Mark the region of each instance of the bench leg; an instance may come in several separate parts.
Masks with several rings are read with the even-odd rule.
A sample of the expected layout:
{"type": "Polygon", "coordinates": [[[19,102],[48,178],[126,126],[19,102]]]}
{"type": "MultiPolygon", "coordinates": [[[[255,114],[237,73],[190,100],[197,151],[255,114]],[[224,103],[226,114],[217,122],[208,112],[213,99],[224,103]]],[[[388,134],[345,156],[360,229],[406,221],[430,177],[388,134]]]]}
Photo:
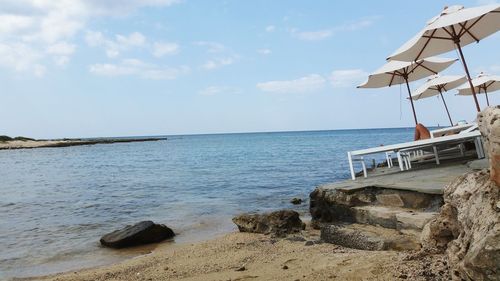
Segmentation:
{"type": "Polygon", "coordinates": [[[485,157],[485,156],[483,148],[481,139],[479,137],[477,138],[476,138],[474,142],[475,144],[476,152],[479,160],[480,159],[485,157]]]}
{"type": "Polygon", "coordinates": [[[401,171],[404,171],[402,156],[401,156],[400,152],[397,152],[398,163],[401,171]]]}
{"type": "Polygon", "coordinates": [[[483,142],[481,137],[478,137],[478,141],[481,152],[481,154],[482,158],[486,158],[486,155],[485,154],[483,142]]]}
{"type": "Polygon", "coordinates": [[[386,152],[386,159],[388,167],[389,168],[393,167],[392,166],[392,162],[390,158],[392,157],[388,156],[391,154],[388,152],[386,152]]]}
{"type": "Polygon", "coordinates": [[[351,172],[351,176],[352,180],[355,180],[355,174],[354,170],[353,165],[352,157],[350,152],[347,152],[349,164],[350,172],[351,172]]]}
{"type": "Polygon", "coordinates": [[[407,170],[411,169],[412,168],[411,163],[411,158],[409,157],[407,157],[407,166],[408,166],[407,170]]]}
{"type": "Polygon", "coordinates": [[[364,177],[365,178],[367,178],[367,171],[365,162],[363,157],[361,157],[361,161],[364,177]]]}
{"type": "Polygon", "coordinates": [[[436,164],[439,165],[440,163],[439,157],[438,155],[438,151],[436,146],[433,146],[434,156],[435,156],[436,164]]]}

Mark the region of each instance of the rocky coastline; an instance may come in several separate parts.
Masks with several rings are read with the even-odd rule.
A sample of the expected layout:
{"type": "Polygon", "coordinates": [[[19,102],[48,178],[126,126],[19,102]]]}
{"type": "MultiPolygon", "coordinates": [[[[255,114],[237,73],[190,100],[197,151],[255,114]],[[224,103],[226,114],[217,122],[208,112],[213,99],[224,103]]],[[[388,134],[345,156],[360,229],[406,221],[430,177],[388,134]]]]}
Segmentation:
{"type": "Polygon", "coordinates": [[[16,139],[5,141],[0,141],[0,150],[23,149],[46,148],[67,147],[88,145],[105,144],[126,143],[141,142],[164,141],[168,139],[165,137],[157,137],[153,138],[105,138],[83,139],[66,139],[44,140],[25,139],[21,140],[16,140],[16,139]]]}

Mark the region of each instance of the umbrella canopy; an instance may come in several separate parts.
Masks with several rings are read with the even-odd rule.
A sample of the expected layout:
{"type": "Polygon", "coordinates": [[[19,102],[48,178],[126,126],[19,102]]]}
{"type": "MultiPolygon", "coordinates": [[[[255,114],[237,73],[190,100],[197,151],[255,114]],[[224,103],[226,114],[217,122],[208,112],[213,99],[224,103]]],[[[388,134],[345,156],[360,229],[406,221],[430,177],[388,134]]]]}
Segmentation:
{"type": "Polygon", "coordinates": [[[426,80],[428,81],[418,88],[411,97],[414,101],[434,96],[438,95],[442,92],[448,91],[464,84],[467,80],[465,76],[459,76],[461,75],[453,76],[442,76],[436,75],[426,80]]]}
{"type": "MultiPolygon", "coordinates": [[[[392,54],[388,59],[407,61],[414,61],[431,56],[457,49],[464,66],[467,77],[469,81],[471,80],[467,65],[465,61],[461,47],[469,44],[473,42],[478,42],[484,38],[500,30],[500,4],[494,4],[483,6],[465,9],[461,6],[453,6],[445,8],[441,14],[433,18],[427,23],[426,27],[392,54]]],[[[476,110],[480,110],[472,83],[469,83],[476,105],[476,110]]]]}
{"type": "Polygon", "coordinates": [[[451,126],[453,126],[453,124],[446,102],[442,93],[455,88],[465,83],[467,80],[465,76],[442,76],[436,75],[426,80],[428,81],[418,88],[410,98],[414,101],[438,95],[440,95],[442,100],[450,122],[451,126]]]}
{"type": "MultiPolygon", "coordinates": [[[[481,92],[485,94],[488,106],[489,106],[488,92],[489,93],[500,90],[500,75],[489,75],[481,73],[478,77],[472,80],[472,83],[476,92],[481,94],[481,92]]],[[[462,87],[464,86],[458,88],[459,94],[457,95],[472,95],[472,91],[471,91],[470,87],[462,87]]]]}
{"type": "Polygon", "coordinates": [[[371,74],[366,82],[358,86],[358,88],[379,88],[406,83],[405,76],[409,83],[410,82],[422,79],[431,75],[434,75],[444,70],[454,63],[458,59],[452,59],[435,57],[425,59],[414,62],[408,62],[391,60],[371,74]]]}
{"type": "MultiPolygon", "coordinates": [[[[369,76],[367,81],[357,88],[380,88],[405,83],[408,91],[409,97],[411,97],[411,91],[409,87],[409,82],[415,81],[439,73],[454,63],[458,59],[452,59],[432,57],[414,62],[390,61],[374,72],[369,76]]],[[[416,125],[418,123],[412,99],[410,99],[414,117],[416,125]]]]}

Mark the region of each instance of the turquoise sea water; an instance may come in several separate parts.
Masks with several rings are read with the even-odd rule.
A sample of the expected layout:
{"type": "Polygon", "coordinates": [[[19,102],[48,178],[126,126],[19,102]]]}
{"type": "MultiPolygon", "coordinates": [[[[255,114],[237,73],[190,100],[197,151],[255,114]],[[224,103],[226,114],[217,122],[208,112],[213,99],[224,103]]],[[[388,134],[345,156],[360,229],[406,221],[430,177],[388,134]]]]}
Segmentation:
{"type": "Polygon", "coordinates": [[[103,145],[0,151],[0,280],[16,276],[38,275],[115,262],[141,253],[149,249],[118,251],[100,247],[98,241],[101,235],[125,225],[148,219],[171,226],[177,234],[175,242],[188,242],[206,239],[234,230],[230,217],[242,212],[257,212],[292,207],[307,216],[308,203],[293,207],[288,201],[293,197],[307,198],[316,185],[350,178],[345,151],[413,140],[413,128],[381,129],[296,132],[169,136],[167,141],[131,143],[103,145]]]}

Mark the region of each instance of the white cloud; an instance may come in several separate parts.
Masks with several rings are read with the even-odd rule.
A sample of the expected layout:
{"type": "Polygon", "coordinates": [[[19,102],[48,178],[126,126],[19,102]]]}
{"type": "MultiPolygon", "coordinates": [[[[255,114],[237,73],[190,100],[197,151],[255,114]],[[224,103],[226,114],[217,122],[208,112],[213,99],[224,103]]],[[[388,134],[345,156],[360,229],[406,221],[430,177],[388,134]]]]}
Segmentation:
{"type": "Polygon", "coordinates": [[[146,40],[145,36],[138,32],[133,32],[127,36],[121,35],[116,35],[116,43],[122,46],[127,46],[133,47],[131,46],[140,47],[145,45],[146,40]]]}
{"type": "Polygon", "coordinates": [[[342,32],[359,30],[370,26],[374,24],[376,20],[377,20],[381,17],[377,16],[372,16],[374,17],[365,18],[355,21],[347,23],[330,28],[323,29],[311,31],[300,31],[296,29],[291,29],[290,34],[294,37],[301,40],[308,41],[317,41],[324,40],[331,37],[337,33],[342,32]]]}
{"type": "Polygon", "coordinates": [[[156,57],[162,57],[166,55],[173,55],[177,53],[178,53],[179,49],[180,48],[178,44],[174,43],[167,43],[155,42],[153,45],[153,55],[156,57]]]}
{"type": "Polygon", "coordinates": [[[47,51],[47,53],[51,54],[60,55],[70,55],[74,53],[76,47],[74,44],[70,44],[66,42],[59,42],[48,46],[47,51]]]}
{"type": "Polygon", "coordinates": [[[19,43],[7,44],[0,42],[0,65],[6,68],[16,72],[28,72],[33,74],[39,77],[44,75],[45,70],[38,62],[43,55],[37,50],[31,47],[27,44],[19,43]]]}
{"type": "Polygon", "coordinates": [[[213,59],[209,60],[202,65],[201,68],[207,70],[212,70],[217,69],[221,67],[230,65],[234,63],[235,59],[232,57],[224,57],[226,58],[221,58],[213,59]]]}
{"type": "Polygon", "coordinates": [[[346,70],[336,70],[331,73],[330,78],[330,82],[334,88],[354,88],[361,83],[368,77],[368,73],[360,69],[348,69],[346,70]]]}
{"type": "Polygon", "coordinates": [[[34,21],[31,17],[21,15],[3,14],[5,15],[0,14],[0,34],[10,34],[14,32],[19,32],[19,31],[30,27],[33,25],[34,21]]]}
{"type": "Polygon", "coordinates": [[[293,36],[301,40],[312,41],[317,41],[326,39],[332,36],[333,34],[333,30],[329,29],[323,29],[325,30],[309,31],[304,31],[300,32],[296,30],[292,30],[291,32],[293,36]]]}
{"type": "Polygon", "coordinates": [[[228,49],[222,44],[217,42],[205,41],[196,41],[198,42],[194,42],[194,44],[199,46],[206,47],[208,53],[220,53],[225,51],[228,49]]]}
{"type": "MultiPolygon", "coordinates": [[[[121,16],[141,7],[152,6],[168,6],[181,2],[177,0],[127,0],[119,1],[111,0],[107,1],[99,0],[2,0],[0,6],[0,42],[4,52],[14,47],[21,50],[29,50],[25,58],[12,59],[8,58],[1,58],[0,66],[15,71],[24,71],[31,72],[37,75],[42,75],[46,68],[45,63],[51,59],[58,65],[63,65],[68,62],[73,52],[64,55],[53,53],[50,49],[61,42],[71,45],[76,35],[83,30],[91,19],[101,16],[121,16]]],[[[132,34],[132,37],[120,37],[115,40],[118,44],[132,45],[136,46],[145,43],[139,34],[132,34]]],[[[108,52],[110,56],[119,55],[119,49],[110,48],[108,52]]]]}
{"type": "Polygon", "coordinates": [[[82,1],[86,1],[88,8],[92,10],[94,14],[107,15],[123,15],[131,12],[142,7],[167,7],[172,5],[177,4],[182,2],[182,0],[123,0],[117,1],[113,0],[109,1],[99,0],[79,0],[82,1]]]}
{"type": "Polygon", "coordinates": [[[277,28],[273,25],[268,25],[267,27],[266,25],[265,31],[268,32],[274,32],[276,29],[277,28]]]}
{"type": "Polygon", "coordinates": [[[262,55],[268,55],[272,53],[273,52],[269,49],[263,48],[265,49],[258,49],[257,52],[258,53],[262,55]]]}
{"type": "Polygon", "coordinates": [[[316,74],[311,74],[294,80],[290,80],[272,81],[259,83],[255,86],[261,90],[265,92],[278,93],[304,93],[317,91],[323,88],[326,84],[326,80],[323,76],[316,74]]]}
{"type": "Polygon", "coordinates": [[[89,71],[94,74],[102,76],[114,77],[115,76],[137,76],[143,79],[162,80],[172,80],[176,79],[180,76],[189,72],[189,67],[185,66],[177,67],[162,66],[146,63],[137,59],[123,59],[120,63],[116,64],[107,63],[103,64],[94,64],[89,67],[89,71]]]}
{"type": "Polygon", "coordinates": [[[205,96],[212,96],[224,93],[236,93],[239,91],[236,89],[231,87],[219,86],[209,86],[199,91],[198,94],[205,96]]]}
{"type": "Polygon", "coordinates": [[[47,47],[46,52],[48,54],[53,55],[53,59],[56,65],[62,66],[66,65],[69,61],[71,56],[74,52],[76,48],[75,44],[70,44],[66,42],[58,42],[47,47]]]}
{"type": "Polygon", "coordinates": [[[146,37],[142,34],[138,32],[133,32],[128,35],[124,35],[118,34],[114,36],[114,39],[110,39],[108,38],[100,32],[92,31],[87,31],[86,34],[85,39],[88,45],[92,47],[103,47],[107,56],[111,58],[115,58],[119,56],[122,52],[135,48],[140,48],[146,46],[146,37]]]}
{"type": "Polygon", "coordinates": [[[231,51],[231,49],[220,43],[211,41],[197,41],[192,44],[206,48],[206,52],[213,55],[217,54],[216,57],[209,58],[206,62],[201,65],[200,68],[206,70],[212,70],[216,69],[233,64],[239,57],[239,55],[231,51]]]}

